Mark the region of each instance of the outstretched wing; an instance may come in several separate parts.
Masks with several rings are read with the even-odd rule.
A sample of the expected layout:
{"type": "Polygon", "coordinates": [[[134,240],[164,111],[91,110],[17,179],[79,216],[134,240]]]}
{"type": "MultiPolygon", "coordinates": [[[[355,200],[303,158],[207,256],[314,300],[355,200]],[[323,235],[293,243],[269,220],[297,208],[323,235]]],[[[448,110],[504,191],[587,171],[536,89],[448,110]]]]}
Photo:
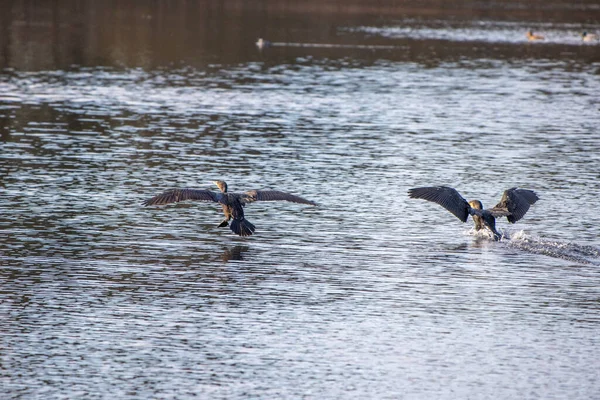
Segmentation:
{"type": "Polygon", "coordinates": [[[512,188],[505,191],[499,203],[489,211],[496,217],[506,216],[509,222],[514,223],[522,218],[530,208],[539,198],[534,191],[525,189],[512,188]]]}
{"type": "Polygon", "coordinates": [[[470,206],[466,200],[453,188],[442,186],[436,187],[422,187],[409,189],[408,194],[410,198],[421,199],[433,202],[440,205],[457,217],[463,222],[466,222],[469,214],[470,206]]]}
{"type": "Polygon", "coordinates": [[[280,191],[272,190],[251,190],[243,193],[243,199],[245,203],[248,203],[258,201],[286,201],[316,206],[317,203],[295,195],[288,193],[280,191]]]}
{"type": "Polygon", "coordinates": [[[208,190],[199,190],[186,188],[184,189],[174,189],[168,190],[143,202],[143,206],[162,205],[188,200],[192,200],[212,202],[218,202],[218,194],[208,190]]]}

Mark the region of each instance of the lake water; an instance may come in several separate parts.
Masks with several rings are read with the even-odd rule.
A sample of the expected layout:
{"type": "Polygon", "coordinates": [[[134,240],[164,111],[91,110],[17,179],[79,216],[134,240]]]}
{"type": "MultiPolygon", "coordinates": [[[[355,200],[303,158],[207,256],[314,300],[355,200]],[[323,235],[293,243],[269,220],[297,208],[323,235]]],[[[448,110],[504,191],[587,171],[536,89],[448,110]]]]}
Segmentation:
{"type": "Polygon", "coordinates": [[[581,31],[600,33],[600,9],[595,2],[461,3],[442,8],[435,2],[407,2],[404,9],[384,1],[362,9],[359,2],[262,2],[256,8],[239,2],[136,2],[112,7],[91,2],[37,6],[18,0],[0,7],[0,325],[2,398],[224,398],[587,399],[600,397],[600,42],[581,42],[581,31]],[[214,179],[226,179],[232,191],[265,188],[288,191],[318,202],[319,208],[284,202],[248,204],[244,212],[258,230],[245,239],[217,226],[223,217],[216,203],[181,203],[159,208],[142,208],[142,201],[173,186],[212,189],[214,179]],[[455,186],[463,196],[493,207],[506,189],[516,186],[535,190],[541,198],[516,225],[499,218],[497,225],[506,237],[496,243],[433,203],[407,198],[408,188],[434,185],[455,186]],[[528,43],[524,35],[529,28],[547,37],[544,42],[528,43]],[[260,51],[254,43],[260,36],[275,43],[260,51]]]}

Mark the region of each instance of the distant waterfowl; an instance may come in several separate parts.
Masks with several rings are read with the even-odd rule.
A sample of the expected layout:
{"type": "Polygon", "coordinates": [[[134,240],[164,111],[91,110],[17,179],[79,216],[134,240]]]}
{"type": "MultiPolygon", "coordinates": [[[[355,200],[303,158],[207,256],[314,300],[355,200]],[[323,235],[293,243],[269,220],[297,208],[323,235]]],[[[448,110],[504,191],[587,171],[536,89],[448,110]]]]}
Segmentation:
{"type": "Polygon", "coordinates": [[[529,30],[526,35],[528,40],[531,41],[537,41],[544,40],[545,38],[545,37],[541,35],[535,34],[530,30],[529,30]]]}
{"type": "Polygon", "coordinates": [[[522,218],[530,208],[539,198],[535,192],[531,190],[516,188],[512,188],[505,191],[499,203],[491,209],[483,209],[482,203],[478,200],[467,201],[453,188],[442,186],[435,187],[422,187],[410,189],[408,192],[409,198],[421,199],[433,202],[440,205],[457,217],[463,222],[466,222],[469,215],[471,215],[475,224],[475,229],[478,231],[484,228],[488,228],[491,232],[495,240],[499,240],[501,236],[497,231],[495,227],[495,218],[498,217],[506,216],[510,223],[514,223],[522,218]]]}
{"type": "Polygon", "coordinates": [[[598,35],[586,32],[583,32],[581,35],[583,41],[585,42],[589,42],[593,41],[598,40],[598,35]]]}
{"type": "Polygon", "coordinates": [[[255,231],[255,226],[245,219],[243,207],[248,203],[259,201],[286,201],[316,206],[317,203],[289,193],[273,190],[252,190],[241,193],[232,193],[227,191],[227,184],[223,181],[218,180],[213,182],[221,192],[216,192],[208,190],[188,189],[172,189],[164,192],[143,202],[144,206],[164,205],[187,200],[192,200],[221,203],[225,218],[217,227],[227,227],[231,221],[230,229],[235,233],[241,236],[251,236],[255,231]]]}
{"type": "Polygon", "coordinates": [[[259,38],[256,43],[256,46],[260,49],[266,48],[271,46],[271,42],[263,39],[261,38],[259,38]]]}

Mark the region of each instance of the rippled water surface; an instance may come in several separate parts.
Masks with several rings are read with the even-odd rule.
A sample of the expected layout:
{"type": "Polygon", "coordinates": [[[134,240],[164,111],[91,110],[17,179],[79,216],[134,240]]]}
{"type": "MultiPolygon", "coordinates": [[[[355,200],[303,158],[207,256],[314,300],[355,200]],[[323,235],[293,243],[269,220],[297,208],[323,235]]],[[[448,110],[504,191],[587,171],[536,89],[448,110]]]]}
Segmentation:
{"type": "MultiPolygon", "coordinates": [[[[241,29],[247,35],[227,53],[200,42],[194,51],[139,46],[140,59],[98,40],[91,57],[57,46],[55,59],[21,58],[39,42],[19,43],[24,28],[40,36],[39,26],[15,9],[2,25],[12,41],[0,51],[0,277],[1,379],[5,398],[404,398],[417,399],[498,398],[588,399],[600,396],[600,135],[600,44],[580,42],[579,30],[598,31],[598,9],[583,2],[581,12],[597,18],[541,21],[532,17],[468,20],[393,15],[374,19],[323,15],[317,34],[295,16],[278,20],[271,13],[241,29]],[[255,235],[244,239],[217,225],[223,219],[217,204],[181,203],[159,208],[142,208],[142,201],[173,186],[212,189],[212,180],[225,179],[232,191],[265,188],[288,191],[320,203],[318,207],[281,202],[248,204],[246,218],[257,226],[255,235]],[[435,204],[407,198],[408,188],[434,185],[455,186],[463,196],[493,207],[507,188],[518,186],[537,191],[540,199],[516,225],[497,220],[505,238],[495,243],[435,204]],[[545,43],[527,43],[523,33],[530,28],[549,36],[545,43]],[[278,45],[258,51],[253,41],[267,33],[278,45]],[[285,43],[329,44],[306,48],[285,43]]],[[[163,14],[137,7],[124,10],[152,24],[163,14]]],[[[216,22],[220,28],[238,26],[225,18],[216,22]]],[[[187,27],[172,20],[175,36],[187,27]]]]}

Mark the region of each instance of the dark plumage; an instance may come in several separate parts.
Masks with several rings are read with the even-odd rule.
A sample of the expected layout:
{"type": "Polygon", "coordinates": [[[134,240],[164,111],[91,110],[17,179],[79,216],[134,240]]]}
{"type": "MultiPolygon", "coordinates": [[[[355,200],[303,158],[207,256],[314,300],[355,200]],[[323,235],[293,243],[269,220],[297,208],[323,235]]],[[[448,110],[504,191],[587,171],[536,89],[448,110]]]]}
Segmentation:
{"type": "Polygon", "coordinates": [[[499,203],[491,209],[484,210],[482,204],[479,200],[466,201],[454,188],[442,186],[436,187],[422,187],[409,189],[408,194],[411,198],[421,199],[437,203],[449,211],[463,222],[466,222],[469,215],[471,215],[474,221],[476,231],[486,227],[492,232],[495,240],[499,240],[501,236],[495,229],[495,218],[498,217],[506,216],[510,223],[514,223],[522,218],[533,204],[539,199],[535,192],[527,189],[512,188],[505,191],[499,203]]]}
{"type": "Polygon", "coordinates": [[[214,181],[215,185],[220,189],[220,192],[214,192],[209,190],[187,189],[172,189],[164,192],[143,202],[143,206],[163,205],[188,200],[192,200],[221,203],[225,218],[217,227],[223,227],[228,226],[231,219],[230,229],[235,233],[241,236],[251,236],[255,231],[255,226],[245,219],[243,207],[248,203],[259,201],[286,201],[316,206],[318,204],[311,201],[295,195],[280,191],[272,190],[252,190],[242,193],[231,193],[227,191],[227,184],[223,181],[214,181]]]}

